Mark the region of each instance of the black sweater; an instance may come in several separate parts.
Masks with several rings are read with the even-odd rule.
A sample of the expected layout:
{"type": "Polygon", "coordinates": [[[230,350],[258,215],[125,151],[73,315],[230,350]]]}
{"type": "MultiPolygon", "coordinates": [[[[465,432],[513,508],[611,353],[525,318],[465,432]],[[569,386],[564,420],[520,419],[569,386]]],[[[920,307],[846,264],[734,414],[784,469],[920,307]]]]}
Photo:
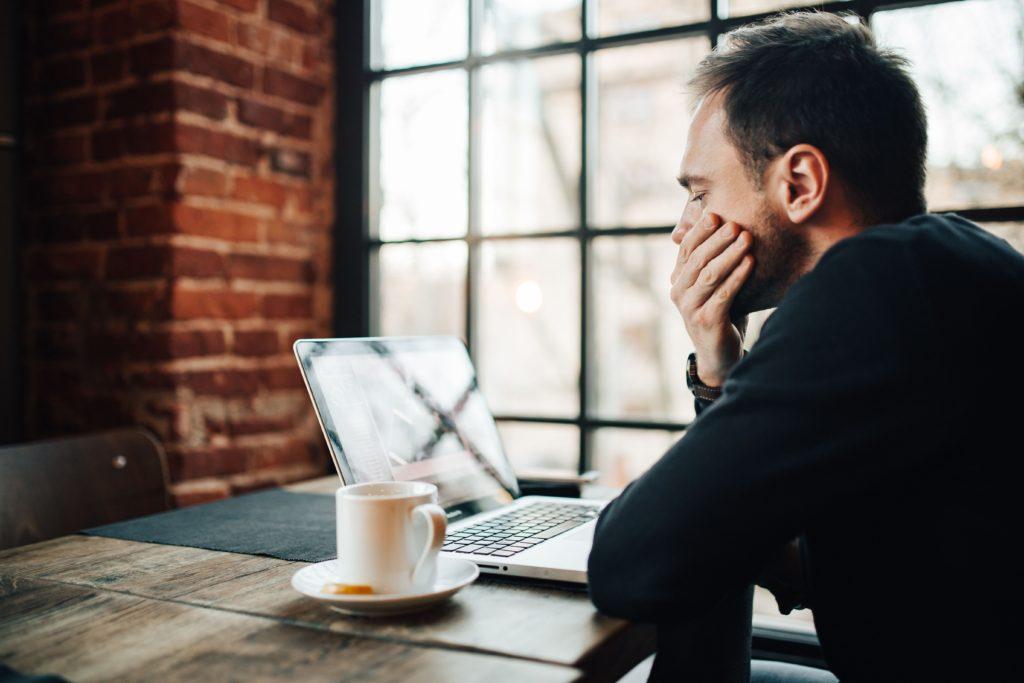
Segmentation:
{"type": "Polygon", "coordinates": [[[782,545],[805,534],[810,602],[827,663],[844,682],[970,680],[1023,671],[1024,557],[1024,478],[1024,370],[1018,349],[1024,341],[1024,255],[957,215],[921,215],[900,224],[873,227],[834,246],[790,289],[751,350],[727,378],[722,397],[702,413],[681,440],[601,513],[589,565],[590,592],[595,605],[606,614],[667,625],[703,616],[750,584],[782,545]]]}

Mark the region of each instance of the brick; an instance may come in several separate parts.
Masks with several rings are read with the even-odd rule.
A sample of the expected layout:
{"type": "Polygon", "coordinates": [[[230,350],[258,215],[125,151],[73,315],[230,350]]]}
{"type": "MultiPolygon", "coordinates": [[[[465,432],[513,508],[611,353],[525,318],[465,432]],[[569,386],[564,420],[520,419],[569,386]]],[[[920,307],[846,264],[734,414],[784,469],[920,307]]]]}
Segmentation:
{"type": "Polygon", "coordinates": [[[278,354],[281,350],[277,332],[269,330],[257,330],[253,331],[235,331],[232,350],[235,354],[243,356],[264,356],[278,354]]]}
{"type": "Polygon", "coordinates": [[[92,39],[89,22],[76,18],[66,20],[50,22],[38,32],[37,50],[43,54],[53,54],[78,51],[92,44],[92,39]]]}
{"type": "Polygon", "coordinates": [[[178,188],[181,195],[222,197],[227,195],[227,176],[222,172],[200,167],[187,167],[181,170],[178,180],[178,188]]]}
{"type": "Polygon", "coordinates": [[[181,508],[226,498],[231,495],[231,489],[227,482],[210,479],[204,479],[175,484],[170,489],[171,496],[175,507],[181,508]]]}
{"type": "Polygon", "coordinates": [[[273,206],[279,209],[283,207],[289,195],[289,188],[277,182],[261,178],[248,176],[240,176],[235,178],[235,183],[232,195],[235,199],[273,206]]]}
{"type": "Polygon", "coordinates": [[[310,178],[312,161],[309,154],[298,150],[283,148],[272,148],[267,150],[269,157],[271,169],[276,172],[303,178],[310,178]]]}
{"type": "Polygon", "coordinates": [[[231,396],[251,396],[259,390],[260,373],[255,370],[214,370],[212,371],[195,371],[187,373],[184,383],[198,395],[231,396]]]}
{"type": "Polygon", "coordinates": [[[262,104],[246,98],[239,98],[237,105],[237,115],[240,123],[264,130],[271,130],[285,136],[294,137],[309,141],[312,136],[312,119],[308,116],[290,113],[278,108],[262,104]]]}
{"type": "Polygon", "coordinates": [[[130,126],[125,129],[126,137],[127,151],[133,154],[145,155],[176,151],[175,141],[176,137],[176,127],[171,121],[155,123],[143,123],[130,126]]]}
{"type": "Polygon", "coordinates": [[[42,92],[50,93],[77,88],[84,85],[86,81],[86,62],[78,57],[49,60],[41,65],[39,76],[40,80],[40,88],[42,92]]]}
{"type": "Polygon", "coordinates": [[[230,25],[228,17],[221,12],[209,9],[185,0],[178,0],[176,4],[177,8],[177,24],[179,28],[220,41],[230,42],[230,25]]]}
{"type": "Polygon", "coordinates": [[[252,449],[247,467],[247,471],[257,471],[297,464],[308,464],[315,460],[316,456],[312,453],[309,444],[306,440],[297,438],[290,438],[281,443],[268,445],[257,449],[252,449]]]}
{"type": "Polygon", "coordinates": [[[175,52],[176,44],[174,39],[168,35],[149,41],[137,44],[131,47],[129,51],[129,70],[135,75],[144,77],[172,69],[175,62],[175,52]]]}
{"type": "Polygon", "coordinates": [[[51,137],[36,141],[34,148],[30,149],[33,163],[42,166],[52,166],[71,165],[84,162],[87,158],[87,138],[83,135],[71,135],[69,136],[51,137]]]}
{"type": "Polygon", "coordinates": [[[236,26],[237,41],[239,46],[256,52],[263,56],[268,56],[272,38],[272,33],[266,26],[261,23],[244,23],[238,22],[236,26]]]}
{"type": "Polygon", "coordinates": [[[108,94],[108,105],[104,116],[108,121],[116,119],[160,112],[169,112],[174,110],[173,82],[168,81],[154,83],[140,83],[114,91],[108,94]]]}
{"type": "Polygon", "coordinates": [[[140,33],[149,33],[169,29],[175,26],[177,19],[177,12],[174,3],[167,0],[157,0],[147,3],[139,3],[134,6],[134,21],[140,33]]]}
{"type": "Polygon", "coordinates": [[[285,367],[269,368],[262,370],[262,382],[265,387],[271,390],[303,389],[305,385],[298,369],[294,364],[285,367]]]}
{"type": "Polygon", "coordinates": [[[35,108],[35,115],[41,119],[39,123],[48,128],[55,128],[87,124],[97,120],[98,102],[96,96],[91,94],[48,102],[35,108]]]}
{"type": "Polygon", "coordinates": [[[309,261],[259,254],[231,254],[229,264],[229,277],[241,279],[274,280],[293,282],[311,282],[312,274],[309,261]]]}
{"type": "Polygon", "coordinates": [[[312,106],[318,105],[326,92],[323,86],[310,80],[267,66],[264,71],[263,89],[265,93],[291,101],[312,106]]]}
{"type": "Polygon", "coordinates": [[[113,238],[118,235],[118,213],[112,210],[99,210],[97,211],[77,211],[70,213],[48,215],[39,218],[29,235],[32,240],[46,243],[80,241],[84,239],[101,240],[113,238]]]}
{"type": "Polygon", "coordinates": [[[33,200],[45,204],[59,205],[89,203],[97,203],[101,198],[104,187],[104,177],[102,173],[94,172],[82,172],[47,178],[39,184],[34,186],[35,190],[33,200]]]}
{"type": "Polygon", "coordinates": [[[172,259],[171,274],[175,276],[183,276],[201,278],[217,278],[224,277],[226,272],[224,256],[218,252],[212,250],[176,247],[173,252],[172,259]]]}
{"type": "Polygon", "coordinates": [[[170,209],[163,204],[128,208],[125,212],[125,232],[129,235],[146,235],[169,234],[175,231],[170,209]]]}
{"type": "Polygon", "coordinates": [[[172,248],[167,245],[145,245],[143,246],[127,246],[111,248],[108,252],[106,260],[105,275],[107,280],[145,279],[165,277],[169,274],[172,260],[172,248]]]}
{"type": "Polygon", "coordinates": [[[177,124],[174,131],[174,149],[181,153],[199,154],[226,161],[251,167],[256,165],[260,155],[260,148],[257,141],[189,124],[177,124]]]}
{"type": "Polygon", "coordinates": [[[95,26],[95,33],[98,45],[109,45],[123,42],[135,35],[137,28],[136,21],[129,8],[117,8],[110,11],[106,11],[96,15],[94,20],[95,26]]]}
{"type": "Polygon", "coordinates": [[[168,360],[224,354],[227,351],[223,332],[219,330],[173,330],[144,333],[132,333],[129,343],[134,360],[168,360]]]}
{"type": "Polygon", "coordinates": [[[268,0],[268,19],[304,33],[312,34],[317,32],[319,23],[317,17],[307,9],[289,0],[268,0]]]}
{"type": "Polygon", "coordinates": [[[257,0],[216,0],[221,4],[246,12],[251,12],[255,10],[257,6],[257,0]]]}
{"type": "Polygon", "coordinates": [[[221,120],[226,117],[228,108],[228,97],[219,92],[182,83],[174,83],[174,102],[178,110],[191,111],[215,120],[221,120]]]}
{"type": "Polygon", "coordinates": [[[272,294],[266,296],[263,307],[263,316],[269,319],[307,319],[312,317],[312,300],[310,295],[272,294]]]}
{"type": "Polygon", "coordinates": [[[239,242],[257,241],[259,233],[259,220],[254,217],[229,211],[179,204],[175,204],[170,208],[175,231],[185,234],[201,235],[239,242]]]}
{"type": "Polygon", "coordinates": [[[76,248],[70,249],[49,249],[45,251],[36,251],[31,256],[28,267],[28,277],[34,280],[62,280],[95,279],[99,273],[100,255],[99,250],[91,247],[76,248]]]}
{"type": "Polygon", "coordinates": [[[228,447],[220,448],[207,448],[196,449],[168,449],[168,468],[172,481],[177,481],[209,477],[222,476],[245,471],[250,456],[246,449],[228,447]]]}
{"type": "Polygon", "coordinates": [[[260,297],[253,292],[240,292],[223,289],[195,289],[176,287],[171,296],[171,312],[174,318],[179,320],[194,319],[219,319],[235,320],[256,317],[260,312],[260,297]]]}
{"type": "Polygon", "coordinates": [[[121,49],[92,55],[90,62],[92,85],[101,85],[121,80],[125,75],[126,55],[121,49]]]}
{"type": "Polygon", "coordinates": [[[176,44],[175,57],[175,66],[185,71],[205,76],[233,85],[244,88],[251,88],[254,81],[254,68],[252,63],[245,60],[222,52],[216,51],[191,43],[180,42],[176,44]]]}
{"type": "Polygon", "coordinates": [[[106,287],[99,297],[96,314],[106,319],[113,320],[124,318],[136,322],[142,320],[162,321],[167,319],[170,312],[168,288],[162,283],[139,288],[134,282],[131,289],[121,289],[111,286],[106,287]]]}

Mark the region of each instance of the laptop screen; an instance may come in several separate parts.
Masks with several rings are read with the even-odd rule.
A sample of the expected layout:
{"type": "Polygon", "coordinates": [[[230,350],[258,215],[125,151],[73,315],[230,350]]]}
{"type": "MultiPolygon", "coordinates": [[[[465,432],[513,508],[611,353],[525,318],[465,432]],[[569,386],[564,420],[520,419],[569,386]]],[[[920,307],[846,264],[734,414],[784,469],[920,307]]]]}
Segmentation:
{"type": "Polygon", "coordinates": [[[345,484],[393,480],[422,480],[438,485],[440,503],[453,519],[504,505],[518,495],[516,479],[505,453],[492,415],[478,387],[474,370],[464,344],[455,337],[298,340],[295,344],[296,353],[337,466],[345,484]]]}

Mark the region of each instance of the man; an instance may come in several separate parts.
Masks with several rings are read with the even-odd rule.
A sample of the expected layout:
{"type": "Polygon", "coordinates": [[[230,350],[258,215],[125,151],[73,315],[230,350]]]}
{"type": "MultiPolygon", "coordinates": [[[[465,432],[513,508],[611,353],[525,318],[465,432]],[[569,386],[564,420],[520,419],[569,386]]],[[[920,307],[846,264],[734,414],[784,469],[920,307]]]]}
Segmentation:
{"type": "Polygon", "coordinates": [[[690,197],[672,237],[680,248],[670,290],[696,348],[688,369],[701,414],[682,439],[603,511],[588,566],[592,600],[606,614],[659,624],[659,649],[652,676],[661,680],[741,680],[749,674],[748,662],[707,663],[708,654],[749,657],[749,586],[760,579],[784,602],[812,606],[825,660],[841,681],[1023,680],[1020,649],[1024,620],[1021,492],[1024,371],[1017,348],[1024,336],[1024,257],[963,218],[927,214],[923,197],[926,123],[919,95],[900,58],[876,47],[868,30],[830,14],[800,13],[734,31],[701,64],[691,84],[700,101],[691,123],[679,179],[690,197]],[[755,345],[742,356],[744,315],[777,306],[755,345]]]}

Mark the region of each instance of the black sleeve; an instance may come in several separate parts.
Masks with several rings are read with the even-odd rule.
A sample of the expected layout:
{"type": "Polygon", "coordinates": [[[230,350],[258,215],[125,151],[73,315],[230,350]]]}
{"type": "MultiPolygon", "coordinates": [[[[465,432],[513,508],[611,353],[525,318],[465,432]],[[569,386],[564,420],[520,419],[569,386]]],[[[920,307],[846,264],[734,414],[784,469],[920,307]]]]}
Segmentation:
{"type": "Polygon", "coordinates": [[[589,563],[590,592],[595,605],[605,613],[646,622],[700,616],[718,601],[752,583],[772,554],[831,506],[848,504],[858,490],[878,478],[912,467],[929,446],[925,441],[944,438],[932,428],[922,437],[913,417],[932,408],[918,406],[920,393],[904,391],[915,375],[913,337],[929,333],[921,328],[923,317],[906,316],[908,301],[915,297],[913,287],[885,280],[900,269],[892,261],[900,257],[870,243],[851,248],[837,247],[793,288],[765,326],[760,339],[727,379],[722,396],[703,412],[686,434],[645,474],[606,507],[599,519],[589,563]],[[880,434],[893,441],[903,458],[873,458],[871,444],[880,434]]]}

